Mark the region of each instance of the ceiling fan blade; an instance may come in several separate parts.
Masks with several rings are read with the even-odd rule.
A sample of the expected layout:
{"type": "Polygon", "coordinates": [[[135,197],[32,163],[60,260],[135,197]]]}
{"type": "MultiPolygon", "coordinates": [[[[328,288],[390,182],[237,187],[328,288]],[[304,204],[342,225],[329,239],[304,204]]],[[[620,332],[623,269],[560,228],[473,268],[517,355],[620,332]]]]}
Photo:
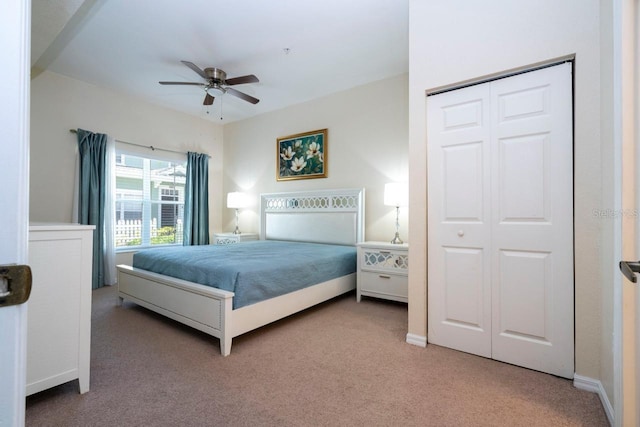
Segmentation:
{"type": "Polygon", "coordinates": [[[226,92],[231,94],[253,104],[257,104],[260,100],[251,96],[238,91],[232,88],[225,88],[226,92]]]}
{"type": "Polygon", "coordinates": [[[207,93],[204,99],[203,105],[212,105],[214,101],[215,98],[211,95],[208,93],[207,93]]]}
{"type": "Polygon", "coordinates": [[[205,83],[185,82],[178,82],[164,81],[160,81],[159,84],[164,85],[189,85],[202,86],[206,86],[206,84],[205,83]]]}
{"type": "Polygon", "coordinates": [[[208,77],[204,71],[194,64],[188,61],[184,61],[183,59],[182,63],[190,68],[195,72],[205,79],[209,80],[208,79],[208,77]]]}
{"type": "Polygon", "coordinates": [[[244,75],[246,76],[234,77],[236,78],[226,79],[226,81],[225,81],[227,85],[234,85],[248,83],[255,83],[259,82],[259,79],[254,75],[244,75]]]}

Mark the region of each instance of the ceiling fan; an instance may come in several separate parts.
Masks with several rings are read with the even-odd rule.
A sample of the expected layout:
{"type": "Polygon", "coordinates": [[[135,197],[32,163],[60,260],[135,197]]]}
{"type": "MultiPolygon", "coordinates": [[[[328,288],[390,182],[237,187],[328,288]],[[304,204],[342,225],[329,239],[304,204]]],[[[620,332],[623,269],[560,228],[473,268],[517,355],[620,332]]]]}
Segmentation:
{"type": "Polygon", "coordinates": [[[203,70],[194,64],[188,61],[180,61],[185,65],[190,68],[207,81],[206,83],[190,82],[176,82],[160,81],[159,84],[164,85],[192,85],[204,87],[206,94],[202,105],[212,105],[214,101],[214,96],[209,93],[209,90],[214,89],[223,94],[228,93],[253,104],[257,104],[260,100],[228,86],[249,83],[255,83],[259,82],[258,78],[254,75],[248,75],[227,79],[226,73],[221,69],[210,67],[203,70]]]}

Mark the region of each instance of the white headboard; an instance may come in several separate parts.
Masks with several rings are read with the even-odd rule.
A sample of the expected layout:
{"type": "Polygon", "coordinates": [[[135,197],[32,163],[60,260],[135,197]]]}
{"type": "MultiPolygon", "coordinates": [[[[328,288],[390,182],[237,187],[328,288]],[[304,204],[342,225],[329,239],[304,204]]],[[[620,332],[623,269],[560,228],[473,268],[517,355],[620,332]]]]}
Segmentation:
{"type": "Polygon", "coordinates": [[[284,240],[347,245],[352,245],[364,241],[364,189],[338,189],[336,190],[323,190],[262,194],[260,201],[260,238],[271,240],[284,240]]]}

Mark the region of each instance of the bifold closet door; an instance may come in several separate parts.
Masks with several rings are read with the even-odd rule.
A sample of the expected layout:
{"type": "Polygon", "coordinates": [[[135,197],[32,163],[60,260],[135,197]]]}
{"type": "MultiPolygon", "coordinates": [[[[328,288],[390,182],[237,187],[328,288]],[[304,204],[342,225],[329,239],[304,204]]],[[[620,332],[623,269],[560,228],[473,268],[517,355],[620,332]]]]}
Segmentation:
{"type": "Polygon", "coordinates": [[[428,158],[428,342],[491,358],[491,264],[490,259],[491,225],[490,193],[491,189],[489,100],[490,96],[490,85],[485,83],[427,98],[428,158]]]}
{"type": "Polygon", "coordinates": [[[429,342],[569,378],[573,377],[574,342],[573,279],[573,176],[571,64],[567,63],[429,97],[427,101],[428,151],[428,232],[429,342]]]}

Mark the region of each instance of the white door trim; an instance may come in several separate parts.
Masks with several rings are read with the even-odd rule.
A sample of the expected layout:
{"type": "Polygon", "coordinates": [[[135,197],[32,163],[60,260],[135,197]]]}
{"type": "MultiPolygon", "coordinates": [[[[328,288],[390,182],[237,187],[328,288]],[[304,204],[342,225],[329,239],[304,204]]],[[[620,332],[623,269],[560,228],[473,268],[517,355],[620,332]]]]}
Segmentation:
{"type": "MultiPolygon", "coordinates": [[[[640,8],[638,0],[616,0],[613,5],[613,138],[614,184],[613,188],[614,202],[613,210],[623,214],[615,215],[614,230],[614,260],[635,260],[639,257],[640,243],[638,239],[640,233],[637,217],[625,215],[628,209],[636,210],[640,201],[638,179],[638,172],[640,164],[640,151],[637,146],[638,137],[637,106],[639,95],[637,71],[639,57],[637,36],[640,8]]],[[[638,311],[638,289],[632,284],[623,279],[616,262],[612,270],[613,298],[613,383],[615,426],[640,424],[640,372],[640,364],[638,360],[640,356],[640,323],[638,311]],[[633,345],[634,335],[637,342],[633,345]]]]}
{"type": "MultiPolygon", "coordinates": [[[[4,224],[0,232],[0,264],[26,264],[28,259],[29,158],[29,127],[30,77],[29,73],[31,1],[9,0],[3,3],[0,19],[0,49],[2,56],[0,63],[0,90],[4,96],[0,108],[0,169],[3,175],[3,183],[0,192],[4,207],[0,211],[0,223],[4,224]]],[[[22,426],[25,421],[26,359],[26,304],[0,308],[0,426],[22,426]]]]}
{"type": "MultiPolygon", "coordinates": [[[[613,132],[613,168],[614,172],[613,211],[622,212],[622,139],[621,135],[622,125],[621,106],[622,90],[622,63],[621,59],[622,53],[622,3],[627,0],[615,0],[613,6],[613,132]]],[[[610,272],[613,289],[613,383],[613,411],[614,419],[612,424],[617,427],[622,425],[623,408],[622,401],[623,394],[622,389],[622,278],[615,261],[610,272]]],[[[622,260],[622,220],[620,216],[614,215],[613,240],[614,260],[622,260]]]]}

